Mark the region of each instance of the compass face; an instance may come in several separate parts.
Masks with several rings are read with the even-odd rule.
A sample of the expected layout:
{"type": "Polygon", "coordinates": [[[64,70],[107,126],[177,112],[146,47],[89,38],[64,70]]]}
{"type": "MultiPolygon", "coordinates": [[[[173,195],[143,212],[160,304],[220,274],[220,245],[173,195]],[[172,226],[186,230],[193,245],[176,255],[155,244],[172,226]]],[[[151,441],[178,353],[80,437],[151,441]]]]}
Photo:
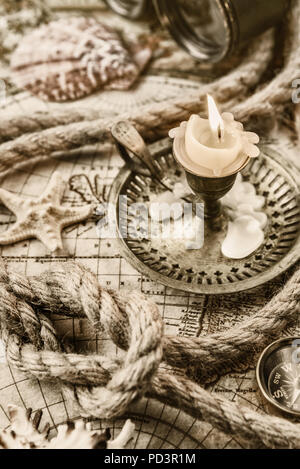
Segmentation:
{"type": "Polygon", "coordinates": [[[280,409],[295,416],[300,417],[300,337],[293,337],[279,340],[270,345],[262,354],[258,363],[257,370],[257,377],[258,383],[263,394],[267,400],[280,409]]]}

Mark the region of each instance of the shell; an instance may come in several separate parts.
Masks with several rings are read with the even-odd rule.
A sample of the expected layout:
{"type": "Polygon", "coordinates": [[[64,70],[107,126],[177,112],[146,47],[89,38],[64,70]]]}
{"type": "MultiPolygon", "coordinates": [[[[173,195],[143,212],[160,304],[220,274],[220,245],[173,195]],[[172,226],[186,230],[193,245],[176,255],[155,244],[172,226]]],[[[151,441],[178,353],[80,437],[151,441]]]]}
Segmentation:
{"type": "Polygon", "coordinates": [[[264,240],[264,233],[258,220],[251,216],[245,215],[236,218],[233,222],[229,222],[228,231],[227,235],[222,245],[222,252],[225,257],[232,259],[244,259],[254,252],[260,247],[264,240]]]}
{"type": "Polygon", "coordinates": [[[135,425],[128,419],[123,428],[118,436],[115,440],[111,440],[111,435],[109,429],[102,433],[90,430],[88,424],[81,420],[60,425],[57,430],[57,436],[49,440],[48,435],[50,426],[47,424],[41,432],[39,428],[42,415],[42,411],[38,411],[32,419],[31,416],[31,409],[27,410],[13,405],[8,405],[8,412],[11,422],[9,428],[0,431],[0,449],[124,449],[133,436],[135,425]]]}
{"type": "Polygon", "coordinates": [[[0,234],[0,245],[6,245],[13,244],[19,241],[34,238],[38,239],[52,252],[63,248],[61,234],[62,229],[67,226],[77,223],[86,219],[92,214],[95,207],[91,204],[81,207],[65,207],[60,204],[66,185],[60,173],[56,171],[53,174],[44,192],[38,198],[32,199],[22,197],[0,188],[0,201],[16,215],[17,219],[16,223],[9,229],[5,232],[0,234]]]}
{"type": "Polygon", "coordinates": [[[227,235],[222,244],[222,252],[225,257],[233,259],[242,259],[247,257],[258,249],[264,241],[264,229],[266,228],[268,221],[267,215],[262,210],[265,203],[265,197],[257,195],[255,186],[249,182],[244,182],[241,174],[239,173],[236,181],[231,191],[222,199],[222,203],[226,206],[232,221],[229,222],[227,235]]]}
{"type": "Polygon", "coordinates": [[[13,55],[11,61],[12,76],[15,83],[19,88],[24,88],[43,99],[51,101],[67,101],[81,98],[101,89],[115,89],[122,90],[130,88],[153,53],[150,45],[144,47],[131,44],[132,55],[120,39],[119,34],[92,18],[78,17],[71,17],[58,20],[42,26],[25,37],[13,55]]]}
{"type": "Polygon", "coordinates": [[[12,53],[22,40],[23,34],[28,34],[32,29],[37,27],[43,23],[50,20],[51,16],[50,10],[48,8],[42,0],[1,0],[0,5],[0,58],[6,62],[4,63],[9,63],[10,54],[12,53]]]}

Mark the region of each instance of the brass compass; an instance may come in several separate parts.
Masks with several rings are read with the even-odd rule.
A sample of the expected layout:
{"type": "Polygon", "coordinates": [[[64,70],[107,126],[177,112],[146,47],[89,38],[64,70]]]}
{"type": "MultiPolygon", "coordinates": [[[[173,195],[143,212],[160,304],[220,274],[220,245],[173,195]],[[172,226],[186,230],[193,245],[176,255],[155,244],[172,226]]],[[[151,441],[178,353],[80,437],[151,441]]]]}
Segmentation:
{"type": "Polygon", "coordinates": [[[289,337],[278,340],[267,347],[262,354],[258,362],[256,372],[258,384],[263,395],[267,400],[278,409],[295,417],[300,418],[300,337],[289,337]]]}

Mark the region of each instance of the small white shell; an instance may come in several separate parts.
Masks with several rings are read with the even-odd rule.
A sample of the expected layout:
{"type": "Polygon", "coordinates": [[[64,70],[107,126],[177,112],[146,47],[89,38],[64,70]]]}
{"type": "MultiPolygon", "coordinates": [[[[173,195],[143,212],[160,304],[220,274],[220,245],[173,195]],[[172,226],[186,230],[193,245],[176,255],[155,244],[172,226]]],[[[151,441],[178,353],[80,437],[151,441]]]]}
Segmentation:
{"type": "Polygon", "coordinates": [[[259,222],[261,228],[264,229],[267,225],[268,219],[267,215],[263,212],[258,212],[254,210],[253,206],[252,206],[248,204],[241,204],[239,207],[239,213],[244,215],[248,215],[255,219],[259,222]]]}
{"type": "Polygon", "coordinates": [[[239,207],[244,204],[249,205],[255,210],[261,210],[265,203],[265,198],[256,194],[255,188],[252,183],[242,181],[241,178],[238,178],[235,184],[230,192],[222,199],[222,203],[227,206],[234,210],[239,211],[239,207]]]}
{"type": "Polygon", "coordinates": [[[250,216],[244,215],[229,223],[227,236],[222,244],[222,252],[225,257],[232,259],[242,259],[247,257],[259,248],[264,240],[264,233],[260,225],[259,221],[250,216]]]}
{"type": "Polygon", "coordinates": [[[151,198],[150,208],[149,212],[152,220],[158,222],[172,219],[176,220],[182,217],[182,205],[179,199],[176,200],[172,192],[166,191],[151,198]]]}

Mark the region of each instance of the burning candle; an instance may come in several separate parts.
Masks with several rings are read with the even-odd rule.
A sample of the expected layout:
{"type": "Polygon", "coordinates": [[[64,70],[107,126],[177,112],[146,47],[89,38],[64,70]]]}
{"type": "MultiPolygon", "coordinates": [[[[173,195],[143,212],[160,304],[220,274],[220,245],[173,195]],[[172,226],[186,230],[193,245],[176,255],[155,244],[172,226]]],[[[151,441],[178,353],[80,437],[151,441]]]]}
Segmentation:
{"type": "Polygon", "coordinates": [[[255,146],[259,142],[259,138],[254,132],[245,132],[242,124],[236,121],[231,113],[226,113],[220,114],[213,98],[209,95],[207,96],[208,106],[208,119],[202,118],[198,115],[192,115],[187,123],[182,123],[180,129],[173,129],[170,133],[170,137],[175,138],[174,147],[177,158],[184,168],[202,176],[211,177],[221,177],[236,171],[248,157],[257,157],[259,154],[259,149],[255,146]]]}
{"type": "MultiPolygon", "coordinates": [[[[255,208],[261,208],[264,202],[255,192],[255,188],[248,183],[244,183],[233,191],[232,198],[241,204],[238,215],[234,221],[229,220],[227,236],[225,232],[224,215],[220,201],[234,186],[237,176],[247,165],[250,159],[258,156],[260,152],[256,145],[259,141],[259,137],[254,133],[244,131],[243,125],[235,120],[233,114],[229,113],[220,114],[212,97],[208,95],[208,120],[192,114],[188,122],[182,122],[179,128],[172,129],[169,134],[174,140],[173,147],[173,153],[176,160],[185,170],[187,181],[191,189],[204,204],[204,214],[211,231],[224,231],[224,241],[222,245],[222,252],[224,256],[236,259],[247,257],[260,246],[264,238],[263,230],[267,222],[264,213],[257,213],[255,208]],[[250,202],[254,197],[253,208],[250,202]]],[[[236,211],[234,206],[233,213],[236,211]]]]}
{"type": "Polygon", "coordinates": [[[241,135],[242,125],[232,125],[234,121],[225,121],[220,114],[212,97],[208,95],[208,119],[204,119],[197,115],[192,115],[187,124],[185,136],[185,146],[188,157],[195,163],[203,167],[214,171],[216,175],[235,161],[242,151],[243,145],[241,135]]]}

